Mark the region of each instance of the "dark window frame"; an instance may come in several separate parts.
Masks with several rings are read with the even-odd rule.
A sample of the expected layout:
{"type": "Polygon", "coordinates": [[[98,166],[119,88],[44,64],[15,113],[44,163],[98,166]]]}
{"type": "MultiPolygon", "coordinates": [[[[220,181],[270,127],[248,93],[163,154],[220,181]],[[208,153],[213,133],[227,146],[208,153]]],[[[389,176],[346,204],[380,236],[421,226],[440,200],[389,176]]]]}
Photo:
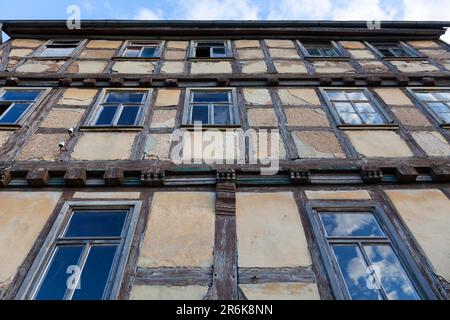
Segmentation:
{"type": "Polygon", "coordinates": [[[438,298],[427,281],[416,262],[401,238],[387,214],[383,211],[382,206],[372,201],[346,201],[332,202],[310,201],[306,206],[306,210],[309,223],[312,228],[313,236],[318,246],[319,254],[324,265],[330,287],[336,300],[348,300],[349,296],[339,268],[333,257],[334,255],[322,229],[319,214],[321,212],[371,212],[387,237],[394,252],[399,260],[409,279],[419,294],[422,300],[434,300],[438,298]]]}
{"type": "MultiPolygon", "coordinates": [[[[43,87],[28,87],[24,88],[12,87],[0,87],[0,96],[7,91],[40,91],[40,93],[37,97],[31,104],[29,108],[25,111],[15,123],[6,123],[0,124],[0,128],[20,128],[33,112],[42,102],[51,90],[51,88],[43,87]]],[[[4,112],[0,118],[4,115],[7,111],[4,112]]]]}
{"type": "MultiPolygon", "coordinates": [[[[230,109],[231,120],[231,124],[203,124],[202,127],[209,128],[233,128],[241,126],[239,108],[236,88],[187,88],[183,108],[182,127],[194,127],[194,123],[192,123],[192,115],[193,93],[198,92],[229,92],[230,98],[229,102],[231,110],[230,109]]],[[[207,107],[210,108],[210,106],[207,107]]]]}
{"type": "MultiPolygon", "coordinates": [[[[436,121],[442,128],[446,129],[450,129],[450,122],[446,122],[433,110],[422,100],[417,96],[417,92],[422,93],[420,92],[429,93],[440,91],[447,91],[450,95],[450,88],[446,87],[442,88],[428,88],[412,87],[410,88],[406,88],[407,92],[412,99],[415,104],[420,107],[436,121]]],[[[442,102],[440,99],[437,103],[442,102]]]]}
{"type": "MultiPolygon", "coordinates": [[[[121,130],[123,129],[138,130],[142,129],[149,109],[153,90],[149,89],[119,88],[104,88],[97,98],[85,123],[81,128],[83,130],[121,130]],[[141,103],[124,103],[126,104],[139,106],[140,110],[136,116],[136,120],[134,125],[117,125],[117,122],[120,117],[120,112],[116,111],[112,124],[108,125],[97,125],[95,124],[101,113],[103,105],[114,105],[114,103],[106,103],[106,100],[110,92],[120,92],[143,93],[144,97],[141,103]]],[[[120,104],[123,109],[123,104],[120,104]]]]}
{"type": "Polygon", "coordinates": [[[402,41],[398,41],[372,42],[366,41],[365,43],[368,48],[379,58],[385,60],[421,60],[426,59],[426,57],[418,51],[406,43],[402,41]],[[411,55],[406,57],[402,56],[386,56],[377,49],[376,46],[377,43],[395,43],[411,55]]]}
{"type": "Polygon", "coordinates": [[[189,55],[189,59],[192,60],[227,60],[234,59],[234,55],[232,49],[231,41],[229,40],[208,39],[204,39],[202,40],[191,40],[190,42],[189,55]],[[225,56],[223,57],[196,57],[197,44],[202,43],[214,43],[216,42],[220,42],[224,44],[225,52],[225,56]]]}
{"type": "Polygon", "coordinates": [[[297,44],[298,44],[301,51],[305,58],[309,59],[318,60],[350,60],[350,56],[347,51],[343,48],[339,46],[339,44],[335,41],[326,41],[316,42],[318,43],[313,42],[301,41],[297,40],[297,44]],[[311,44],[324,45],[329,44],[335,51],[338,55],[339,56],[319,56],[311,55],[307,49],[305,44],[309,45],[311,44]]]}
{"type": "MultiPolygon", "coordinates": [[[[333,87],[320,87],[319,90],[331,114],[336,125],[341,129],[355,129],[359,128],[366,129],[398,129],[399,126],[395,119],[388,114],[385,109],[382,103],[368,88],[360,87],[361,88],[356,87],[352,88],[348,87],[337,88],[333,87]],[[363,92],[368,100],[367,100],[382,118],[385,122],[382,124],[348,124],[343,122],[338,112],[332,102],[328,96],[327,91],[359,91],[363,92]]],[[[348,100],[343,100],[342,103],[348,100]]]]}
{"type": "MultiPolygon", "coordinates": [[[[31,267],[17,293],[15,299],[18,300],[32,300],[38,291],[48,267],[59,244],[61,237],[64,233],[72,216],[74,211],[91,211],[95,210],[108,211],[115,211],[119,210],[128,211],[128,215],[124,225],[123,231],[118,249],[115,256],[102,299],[114,300],[118,298],[119,291],[124,277],[125,269],[130,251],[133,238],[136,230],[138,218],[140,213],[142,204],[141,201],[68,201],[64,205],[56,219],[47,237],[33,262],[31,267]]],[[[73,245],[76,242],[90,241],[92,243],[96,243],[96,239],[78,238],[69,243],[73,245]]],[[[117,242],[117,239],[106,240],[102,238],[102,243],[117,242]]]]}

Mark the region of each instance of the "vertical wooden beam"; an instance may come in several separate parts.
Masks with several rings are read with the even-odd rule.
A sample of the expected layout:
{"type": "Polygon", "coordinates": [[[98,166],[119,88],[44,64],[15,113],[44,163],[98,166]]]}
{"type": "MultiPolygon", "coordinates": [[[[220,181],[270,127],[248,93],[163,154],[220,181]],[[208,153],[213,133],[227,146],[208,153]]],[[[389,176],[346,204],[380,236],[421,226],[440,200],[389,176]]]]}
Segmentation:
{"type": "Polygon", "coordinates": [[[206,298],[213,300],[238,300],[239,297],[237,268],[237,254],[236,215],[236,188],[234,171],[222,171],[217,173],[217,183],[216,206],[215,211],[216,215],[215,226],[215,239],[213,261],[213,284],[206,298]]]}

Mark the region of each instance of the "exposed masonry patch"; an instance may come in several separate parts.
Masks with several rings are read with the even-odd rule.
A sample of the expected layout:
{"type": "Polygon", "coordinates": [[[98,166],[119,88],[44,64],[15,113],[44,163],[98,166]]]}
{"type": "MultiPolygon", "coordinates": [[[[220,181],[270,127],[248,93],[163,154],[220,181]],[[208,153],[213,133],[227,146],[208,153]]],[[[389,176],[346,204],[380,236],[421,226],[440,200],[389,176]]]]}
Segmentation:
{"type": "Polygon", "coordinates": [[[419,145],[427,154],[429,156],[446,157],[450,157],[450,147],[447,142],[445,138],[438,132],[434,131],[420,131],[416,132],[411,132],[414,139],[419,145]]]}
{"type": "Polygon", "coordinates": [[[242,69],[242,73],[249,74],[262,73],[260,74],[267,73],[267,69],[266,62],[263,60],[259,61],[240,61],[240,62],[242,69]]]}
{"type": "Polygon", "coordinates": [[[184,73],[184,65],[185,65],[184,61],[178,62],[167,61],[165,62],[164,62],[161,69],[161,73],[178,74],[180,74],[184,73]]]}
{"type": "Polygon", "coordinates": [[[264,55],[261,49],[239,49],[238,52],[238,57],[241,59],[264,59],[264,55]]]}
{"type": "Polygon", "coordinates": [[[153,160],[157,159],[161,160],[165,160],[169,159],[169,154],[172,138],[172,134],[149,134],[146,143],[144,153],[144,159],[153,160]]]}
{"type": "Polygon", "coordinates": [[[250,284],[240,284],[240,287],[248,300],[320,300],[318,289],[316,284],[302,283],[280,283],[272,282],[274,283],[250,284]]]}
{"type": "Polygon", "coordinates": [[[194,74],[220,74],[224,73],[231,74],[232,72],[231,62],[227,61],[221,61],[219,62],[192,62],[191,65],[191,73],[194,74]]]}
{"type": "Polygon", "coordinates": [[[438,68],[427,61],[391,61],[391,62],[399,71],[407,73],[410,72],[410,73],[415,72],[435,72],[440,70],[438,68]]]}
{"type": "Polygon", "coordinates": [[[276,111],[272,108],[253,108],[251,109],[247,109],[248,120],[250,126],[271,126],[275,127],[278,125],[278,121],[275,112],[276,111]]]}
{"type": "Polygon", "coordinates": [[[423,126],[430,127],[431,125],[429,121],[427,119],[419,110],[415,108],[395,107],[391,107],[392,111],[402,124],[412,126],[423,126]]]}
{"type": "Polygon", "coordinates": [[[344,158],[346,157],[336,137],[333,132],[321,131],[293,131],[292,135],[300,158],[344,158]]]}
{"type": "Polygon", "coordinates": [[[33,73],[37,73],[46,72],[53,73],[57,72],[60,68],[65,62],[66,61],[60,60],[28,60],[23,64],[18,67],[17,66],[16,72],[33,73]]]}
{"type": "Polygon", "coordinates": [[[274,60],[273,62],[277,71],[280,73],[300,73],[307,74],[308,72],[305,65],[302,61],[292,61],[278,60],[274,60]]]}
{"type": "Polygon", "coordinates": [[[294,49],[281,49],[271,48],[270,47],[269,52],[272,58],[277,59],[298,59],[300,58],[297,51],[294,49]]]}
{"type": "Polygon", "coordinates": [[[107,61],[76,61],[71,64],[67,70],[68,73],[87,73],[96,74],[103,73],[103,72],[107,65],[107,61]]]}
{"type": "Polygon", "coordinates": [[[266,89],[252,89],[246,88],[242,91],[244,92],[244,97],[247,104],[252,105],[270,105],[272,104],[272,100],[269,91],[266,89]]]}
{"type": "Polygon", "coordinates": [[[175,119],[177,112],[176,110],[155,110],[153,116],[151,124],[151,128],[173,128],[175,124],[175,119]]]}
{"type": "Polygon", "coordinates": [[[153,73],[155,68],[155,64],[154,62],[144,61],[116,61],[112,67],[112,71],[116,73],[129,74],[151,74],[153,73]]]}
{"type": "Polygon", "coordinates": [[[84,89],[70,88],[65,90],[62,97],[57,103],[61,105],[84,106],[89,106],[93,101],[98,91],[97,89],[84,89]]]}
{"type": "Polygon", "coordinates": [[[322,105],[320,101],[315,90],[314,89],[292,88],[287,89],[278,89],[278,93],[280,97],[281,101],[284,106],[292,106],[313,105],[317,106],[322,105]]]}
{"type": "Polygon", "coordinates": [[[301,107],[299,108],[285,108],[284,110],[287,120],[287,124],[290,126],[296,126],[315,127],[319,126],[328,127],[330,126],[327,116],[324,110],[320,108],[309,108],[301,107]]]}
{"type": "Polygon", "coordinates": [[[138,285],[133,287],[130,296],[130,300],[197,300],[202,300],[205,296],[208,290],[208,287],[196,285],[184,286],[150,286],[138,285]]]}
{"type": "Polygon", "coordinates": [[[81,119],[85,111],[84,109],[66,108],[53,108],[49,113],[44,119],[40,125],[40,127],[49,128],[67,128],[76,127],[81,119]]]}
{"type": "Polygon", "coordinates": [[[352,66],[347,62],[343,62],[323,61],[313,61],[312,64],[314,66],[316,73],[354,73],[356,72],[352,66]]]}
{"type": "Polygon", "coordinates": [[[69,138],[69,134],[35,134],[29,140],[18,156],[17,160],[42,161],[56,161],[61,152],[58,144],[62,141],[67,142],[69,138]]]}

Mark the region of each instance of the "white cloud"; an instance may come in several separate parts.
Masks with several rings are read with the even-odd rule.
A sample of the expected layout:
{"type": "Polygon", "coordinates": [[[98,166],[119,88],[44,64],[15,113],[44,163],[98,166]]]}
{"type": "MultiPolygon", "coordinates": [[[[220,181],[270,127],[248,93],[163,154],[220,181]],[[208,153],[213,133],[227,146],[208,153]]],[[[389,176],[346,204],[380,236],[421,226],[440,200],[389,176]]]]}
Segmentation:
{"type": "Polygon", "coordinates": [[[163,13],[162,11],[158,9],[154,10],[151,10],[147,8],[140,8],[138,12],[134,17],[135,20],[162,20],[163,18],[163,13]]]}
{"type": "Polygon", "coordinates": [[[325,19],[331,14],[332,4],[331,0],[282,0],[275,3],[271,2],[268,15],[268,19],[273,20],[285,20],[289,19],[293,20],[308,19],[310,20],[315,19],[325,19]]]}
{"type": "Polygon", "coordinates": [[[358,1],[351,1],[346,5],[336,6],[333,11],[332,16],[333,20],[361,20],[365,21],[380,20],[392,20],[396,18],[397,12],[396,8],[386,5],[382,6],[379,0],[360,0],[358,1]]]}
{"type": "Polygon", "coordinates": [[[177,2],[177,14],[181,19],[198,20],[256,20],[260,19],[259,14],[259,6],[255,3],[249,0],[186,0],[177,2]]]}
{"type": "MultiPolygon", "coordinates": [[[[448,21],[450,16],[450,1],[446,0],[435,0],[431,1],[427,0],[403,0],[404,14],[403,19],[408,20],[428,20],[432,21],[435,20],[439,20],[448,21]]],[[[450,28],[446,33],[441,39],[450,44],[450,28]]]]}

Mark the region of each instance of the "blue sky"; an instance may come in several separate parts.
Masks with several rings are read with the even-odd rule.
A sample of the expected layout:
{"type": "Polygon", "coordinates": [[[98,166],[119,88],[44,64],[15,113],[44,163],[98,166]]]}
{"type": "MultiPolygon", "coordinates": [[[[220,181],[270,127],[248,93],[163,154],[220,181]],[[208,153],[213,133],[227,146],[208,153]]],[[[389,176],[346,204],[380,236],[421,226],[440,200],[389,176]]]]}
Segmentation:
{"type": "MultiPolygon", "coordinates": [[[[207,20],[234,19],[240,20],[307,19],[356,20],[450,20],[450,0],[288,0],[168,0],[164,1],[150,0],[17,0],[11,0],[0,3],[0,20],[13,19],[67,19],[67,8],[71,5],[78,5],[81,10],[81,19],[143,19],[147,20],[182,19],[203,19],[207,20]]],[[[445,38],[450,41],[450,30],[445,38]]]]}

